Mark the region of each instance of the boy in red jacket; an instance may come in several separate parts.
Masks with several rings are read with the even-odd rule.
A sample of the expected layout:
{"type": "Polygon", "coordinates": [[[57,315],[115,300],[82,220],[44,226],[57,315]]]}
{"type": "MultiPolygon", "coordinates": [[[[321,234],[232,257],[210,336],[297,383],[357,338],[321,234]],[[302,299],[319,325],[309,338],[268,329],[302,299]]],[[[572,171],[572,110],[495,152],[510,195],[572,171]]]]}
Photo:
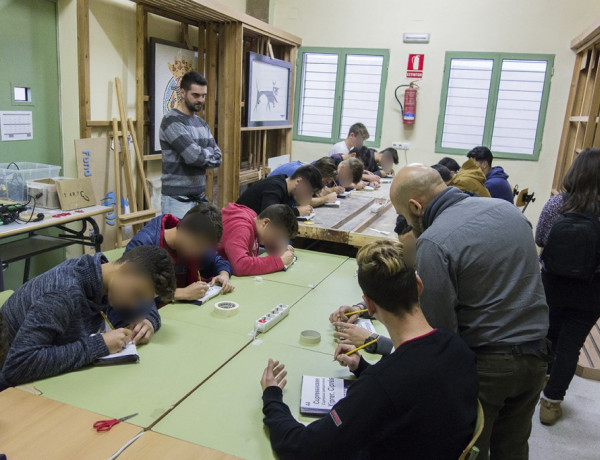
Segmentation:
{"type": "Polygon", "coordinates": [[[277,204],[269,206],[258,215],[250,208],[235,203],[231,203],[222,210],[223,226],[223,234],[218,251],[221,256],[230,262],[234,276],[261,275],[283,270],[293,262],[294,250],[287,242],[297,235],[298,229],[297,219],[289,205],[277,204]],[[265,247],[269,255],[264,257],[259,257],[258,252],[261,245],[265,247]]]}

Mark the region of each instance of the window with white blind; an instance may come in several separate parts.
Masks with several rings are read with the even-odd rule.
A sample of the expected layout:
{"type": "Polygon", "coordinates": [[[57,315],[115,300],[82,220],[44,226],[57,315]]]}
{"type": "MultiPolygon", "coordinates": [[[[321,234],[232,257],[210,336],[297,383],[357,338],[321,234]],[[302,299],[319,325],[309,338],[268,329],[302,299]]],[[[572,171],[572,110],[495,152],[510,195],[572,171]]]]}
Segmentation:
{"type": "Polygon", "coordinates": [[[447,52],[435,152],[447,154],[463,154],[475,146],[487,145],[496,157],[535,160],[539,157],[554,57],[553,55],[531,55],[495,53],[467,53],[447,52]]]}
{"type": "Polygon", "coordinates": [[[295,108],[296,112],[294,139],[326,143],[334,143],[346,138],[350,126],[357,122],[363,122],[371,135],[365,144],[378,147],[380,141],[384,96],[389,58],[389,50],[301,48],[298,59],[295,108]]]}

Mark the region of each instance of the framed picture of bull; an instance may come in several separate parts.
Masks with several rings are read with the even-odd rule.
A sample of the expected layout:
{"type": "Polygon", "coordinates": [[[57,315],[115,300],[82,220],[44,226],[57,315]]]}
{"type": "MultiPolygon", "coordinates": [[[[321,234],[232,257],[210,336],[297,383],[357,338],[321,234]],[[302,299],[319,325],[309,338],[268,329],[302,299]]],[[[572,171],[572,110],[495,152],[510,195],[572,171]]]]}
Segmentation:
{"type": "Polygon", "coordinates": [[[198,70],[198,51],[193,49],[187,49],[184,45],[155,38],[150,38],[150,53],[151,69],[149,86],[150,94],[150,105],[151,135],[150,154],[160,153],[159,130],[162,119],[167,112],[176,107],[180,101],[179,90],[179,84],[184,74],[192,70],[198,70]]]}
{"type": "Polygon", "coordinates": [[[247,126],[251,127],[270,126],[285,126],[290,124],[290,117],[289,113],[292,69],[289,62],[250,52],[248,57],[247,100],[247,126]]]}

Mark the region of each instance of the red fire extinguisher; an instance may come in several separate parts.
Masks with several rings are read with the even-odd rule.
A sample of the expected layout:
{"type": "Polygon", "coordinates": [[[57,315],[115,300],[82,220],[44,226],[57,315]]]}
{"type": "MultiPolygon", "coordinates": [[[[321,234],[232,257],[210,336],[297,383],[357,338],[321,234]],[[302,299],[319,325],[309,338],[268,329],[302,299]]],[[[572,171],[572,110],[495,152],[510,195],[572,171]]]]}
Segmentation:
{"type": "Polygon", "coordinates": [[[411,125],[415,123],[415,119],[418,87],[415,82],[411,82],[410,84],[406,85],[400,85],[396,88],[395,92],[395,96],[401,108],[402,112],[403,120],[403,124],[407,125],[411,125]],[[397,94],[398,88],[406,87],[404,98],[404,105],[399,99],[397,94]]]}

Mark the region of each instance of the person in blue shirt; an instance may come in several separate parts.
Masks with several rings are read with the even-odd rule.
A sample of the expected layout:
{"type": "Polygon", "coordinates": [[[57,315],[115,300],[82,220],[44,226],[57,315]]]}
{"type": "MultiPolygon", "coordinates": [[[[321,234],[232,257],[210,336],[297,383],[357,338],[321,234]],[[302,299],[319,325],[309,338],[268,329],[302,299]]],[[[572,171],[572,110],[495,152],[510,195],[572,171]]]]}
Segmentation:
{"type": "Polygon", "coordinates": [[[177,283],[177,288],[174,295],[174,300],[185,301],[192,301],[202,298],[212,283],[222,285],[222,293],[228,293],[234,289],[230,282],[232,271],[230,263],[217,254],[216,249],[222,236],[223,228],[221,213],[218,209],[207,203],[201,203],[189,210],[181,220],[170,214],[161,215],[151,220],[131,239],[126,248],[125,253],[139,246],[158,246],[167,250],[174,264],[177,283]]]}
{"type": "MultiPolygon", "coordinates": [[[[354,158],[341,159],[337,162],[335,158],[325,156],[311,163],[318,169],[322,177],[323,189],[319,192],[318,196],[314,196],[311,201],[311,207],[317,207],[329,202],[336,202],[338,193],[342,193],[347,189],[354,189],[360,181],[363,173],[363,166],[361,162],[354,158]]],[[[285,175],[290,178],[295,172],[295,171],[306,164],[299,161],[293,161],[279,166],[272,171],[268,176],[285,175]]]]}
{"type": "Polygon", "coordinates": [[[493,155],[489,148],[483,146],[479,146],[472,149],[467,155],[468,158],[472,158],[477,164],[486,176],[486,180],[484,184],[490,193],[491,197],[506,200],[512,204],[514,195],[513,190],[508,181],[508,175],[504,172],[503,168],[498,166],[492,168],[493,155]]]}

